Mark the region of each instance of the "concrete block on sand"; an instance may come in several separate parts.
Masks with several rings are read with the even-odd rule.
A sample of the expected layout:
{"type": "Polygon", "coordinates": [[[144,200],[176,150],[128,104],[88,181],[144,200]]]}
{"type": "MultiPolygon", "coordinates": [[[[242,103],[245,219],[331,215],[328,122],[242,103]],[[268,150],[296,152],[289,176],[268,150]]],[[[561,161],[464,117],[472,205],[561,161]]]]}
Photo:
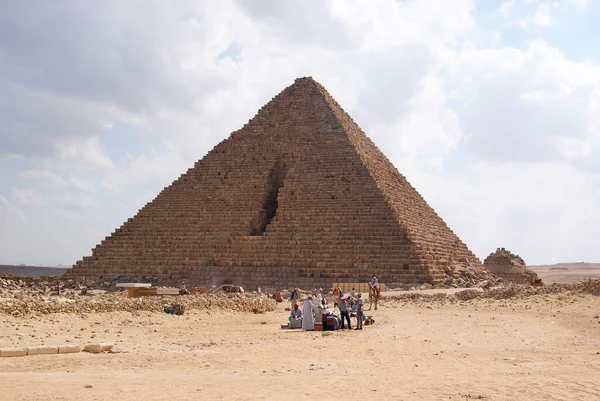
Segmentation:
{"type": "Polygon", "coordinates": [[[59,354],[72,353],[77,353],[81,351],[81,346],[75,345],[60,345],[58,348],[58,352],[59,354]]]}
{"type": "Polygon", "coordinates": [[[93,344],[90,344],[85,346],[83,350],[84,352],[99,353],[110,351],[114,346],[114,344],[112,343],[97,343],[93,344]]]}
{"type": "Polygon", "coordinates": [[[27,350],[26,346],[21,348],[0,348],[0,357],[13,357],[26,356],[27,354],[27,350]]]}
{"type": "Polygon", "coordinates": [[[57,354],[58,352],[58,346],[34,346],[30,347],[27,347],[27,355],[34,355],[53,354],[57,354]]]}

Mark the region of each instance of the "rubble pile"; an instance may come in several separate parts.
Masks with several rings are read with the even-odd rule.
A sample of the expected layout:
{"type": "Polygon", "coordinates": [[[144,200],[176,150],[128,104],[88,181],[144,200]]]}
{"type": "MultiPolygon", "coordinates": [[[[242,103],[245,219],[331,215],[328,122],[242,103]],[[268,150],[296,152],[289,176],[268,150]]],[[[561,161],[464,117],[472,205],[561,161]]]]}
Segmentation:
{"type": "Polygon", "coordinates": [[[452,267],[445,267],[446,278],[443,282],[442,286],[448,288],[469,288],[477,286],[480,282],[487,281],[490,287],[501,284],[504,280],[502,278],[492,274],[479,266],[473,265],[468,265],[459,265],[452,267]]]}
{"type": "Polygon", "coordinates": [[[600,294],[600,279],[588,279],[588,280],[573,284],[559,284],[555,283],[545,286],[518,286],[516,285],[493,288],[488,291],[481,291],[474,289],[468,289],[451,294],[440,293],[434,294],[409,293],[391,296],[382,296],[381,300],[385,301],[389,300],[407,302],[433,302],[438,301],[445,302],[466,301],[474,299],[492,299],[496,300],[513,299],[522,299],[533,296],[540,295],[565,293],[578,294],[600,294]]]}
{"type": "Polygon", "coordinates": [[[83,292],[72,288],[62,288],[59,296],[55,286],[49,283],[32,280],[28,283],[23,280],[14,280],[0,277],[0,314],[19,316],[35,315],[55,313],[86,313],[128,311],[151,311],[162,312],[165,304],[177,303],[183,305],[187,310],[196,309],[219,309],[244,312],[272,310],[275,306],[275,301],[262,294],[210,294],[175,296],[160,296],[133,298],[127,298],[124,292],[88,291],[83,292]]]}
{"type": "Polygon", "coordinates": [[[584,281],[576,283],[569,284],[565,284],[565,287],[569,290],[575,292],[592,294],[596,295],[600,295],[600,279],[589,279],[584,281]]]}

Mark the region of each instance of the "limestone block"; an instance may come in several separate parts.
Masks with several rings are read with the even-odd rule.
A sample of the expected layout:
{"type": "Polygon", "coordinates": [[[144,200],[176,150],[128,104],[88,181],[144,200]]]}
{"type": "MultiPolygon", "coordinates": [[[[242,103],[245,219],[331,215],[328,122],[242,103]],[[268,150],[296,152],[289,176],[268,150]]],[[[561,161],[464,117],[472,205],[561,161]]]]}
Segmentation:
{"type": "Polygon", "coordinates": [[[34,346],[30,347],[27,347],[27,355],[34,355],[53,354],[57,354],[58,352],[58,346],[34,346]]]}
{"type": "Polygon", "coordinates": [[[19,348],[0,348],[0,357],[13,357],[26,356],[27,354],[27,349],[26,347],[23,347],[19,348]]]}
{"type": "Polygon", "coordinates": [[[84,346],[83,351],[85,352],[96,353],[100,353],[109,351],[114,347],[114,343],[94,343],[96,344],[91,344],[84,346]]]}
{"type": "Polygon", "coordinates": [[[81,351],[81,347],[77,345],[60,345],[58,348],[58,352],[59,354],[72,353],[77,353],[81,351]]]}

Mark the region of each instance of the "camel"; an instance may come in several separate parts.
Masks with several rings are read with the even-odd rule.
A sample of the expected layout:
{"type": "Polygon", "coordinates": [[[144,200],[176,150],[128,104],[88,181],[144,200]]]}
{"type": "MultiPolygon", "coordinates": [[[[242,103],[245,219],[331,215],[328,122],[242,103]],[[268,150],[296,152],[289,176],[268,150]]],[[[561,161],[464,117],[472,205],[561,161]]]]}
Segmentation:
{"type": "Polygon", "coordinates": [[[376,288],[372,286],[371,282],[369,282],[369,309],[367,310],[371,310],[374,302],[374,310],[378,310],[377,309],[378,302],[380,295],[377,294],[377,292],[376,288]]]}

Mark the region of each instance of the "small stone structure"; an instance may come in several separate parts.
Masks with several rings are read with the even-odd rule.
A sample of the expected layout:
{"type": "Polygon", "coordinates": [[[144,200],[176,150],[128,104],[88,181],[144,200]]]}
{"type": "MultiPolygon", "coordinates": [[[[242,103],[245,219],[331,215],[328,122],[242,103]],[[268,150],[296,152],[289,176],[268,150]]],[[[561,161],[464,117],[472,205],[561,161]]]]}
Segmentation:
{"type": "Polygon", "coordinates": [[[507,282],[511,282],[517,284],[535,284],[539,282],[537,274],[526,267],[524,260],[520,257],[503,248],[499,248],[494,252],[492,253],[485,259],[484,264],[485,269],[490,273],[500,277],[507,282]]]}
{"type": "Polygon", "coordinates": [[[335,282],[368,282],[374,274],[384,283],[438,284],[444,281],[448,269],[460,266],[481,266],[481,262],[454,233],[322,86],[311,78],[299,78],[262,108],[244,127],[229,136],[137,213],[92,250],[92,254],[77,262],[66,275],[72,278],[114,277],[119,274],[129,279],[146,276],[158,278],[152,284],[177,285],[179,280],[185,280],[188,286],[234,284],[251,290],[260,287],[328,287],[335,282]]]}

